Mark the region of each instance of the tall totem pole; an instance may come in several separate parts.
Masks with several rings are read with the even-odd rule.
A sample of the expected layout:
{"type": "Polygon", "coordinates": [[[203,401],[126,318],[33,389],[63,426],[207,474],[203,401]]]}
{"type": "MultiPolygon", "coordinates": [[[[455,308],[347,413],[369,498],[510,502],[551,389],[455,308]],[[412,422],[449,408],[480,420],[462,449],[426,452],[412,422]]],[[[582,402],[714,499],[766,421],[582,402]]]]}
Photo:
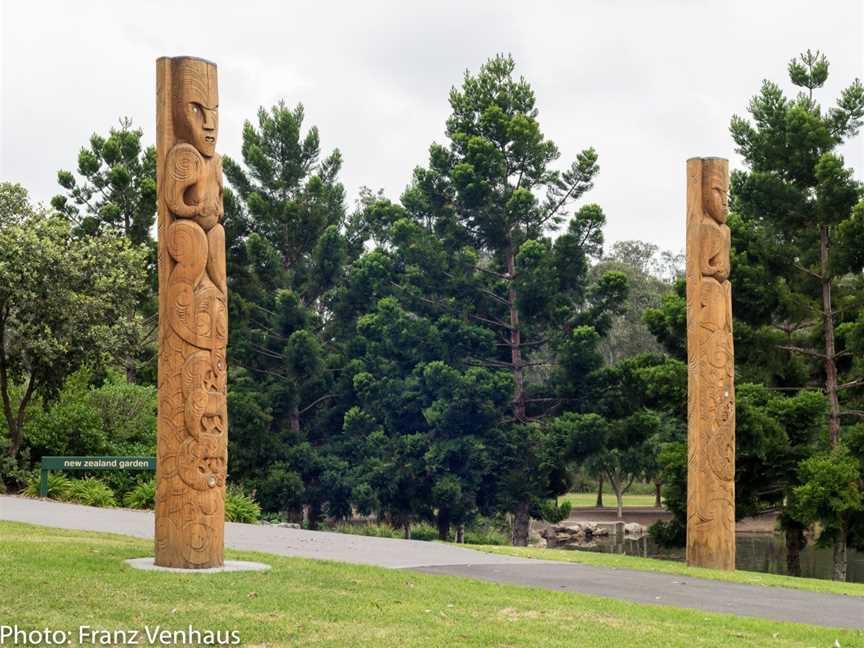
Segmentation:
{"type": "Polygon", "coordinates": [[[157,460],[155,511],[155,562],[158,566],[191,569],[223,566],[224,502],[227,459],[226,354],[227,332],[227,300],[224,229],[220,222],[223,216],[222,159],[214,152],[218,127],[217,67],[209,61],[191,57],[163,58],[157,60],[157,155],[159,320],[157,460]]]}
{"type": "Polygon", "coordinates": [[[686,297],[687,303],[688,391],[688,490],[687,513],[687,561],[689,565],[731,570],[735,568],[735,406],[730,267],[730,231],[727,225],[728,161],[720,158],[695,158],[687,161],[686,297]]]}

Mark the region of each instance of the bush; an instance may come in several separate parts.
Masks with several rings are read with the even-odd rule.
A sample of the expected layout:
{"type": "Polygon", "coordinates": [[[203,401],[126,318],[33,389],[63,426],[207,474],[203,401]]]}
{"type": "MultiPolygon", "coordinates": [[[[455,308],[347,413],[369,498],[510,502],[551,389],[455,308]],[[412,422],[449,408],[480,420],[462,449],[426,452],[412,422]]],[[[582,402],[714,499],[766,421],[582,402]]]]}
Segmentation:
{"type": "Polygon", "coordinates": [[[665,548],[683,547],[686,543],[686,526],[681,524],[677,518],[669,521],[665,521],[659,520],[649,527],[648,531],[650,536],[658,546],[665,548]]]}
{"type": "MultiPolygon", "coordinates": [[[[429,541],[438,540],[438,529],[434,526],[430,524],[421,522],[411,526],[411,540],[429,541]]],[[[404,532],[400,537],[404,537],[404,532]]]]}
{"type": "Polygon", "coordinates": [[[464,540],[465,544],[482,545],[510,545],[507,535],[502,532],[495,529],[487,528],[489,529],[476,529],[472,530],[466,529],[464,535],[464,540]]]}
{"type": "Polygon", "coordinates": [[[261,516],[261,508],[251,495],[246,493],[240,486],[230,485],[227,490],[225,497],[225,520],[230,522],[253,523],[258,521],[261,516]]]}
{"type": "Polygon", "coordinates": [[[540,518],[552,524],[556,524],[561,521],[569,518],[572,509],[572,505],[569,501],[565,501],[559,505],[554,501],[547,501],[540,506],[538,512],[540,518]]]}
{"type": "Polygon", "coordinates": [[[102,429],[98,413],[89,403],[91,371],[83,368],[68,377],[59,394],[57,400],[47,404],[33,402],[24,429],[25,440],[37,458],[43,455],[92,455],[111,454],[107,436],[102,429]]]}
{"type": "MultiPolygon", "coordinates": [[[[69,498],[71,486],[71,480],[61,473],[53,472],[48,472],[48,490],[47,497],[52,499],[61,500],[66,500],[69,498]]],[[[39,497],[40,485],[40,474],[38,471],[33,474],[23,492],[26,495],[32,497],[39,497]]]]}
{"type": "Polygon", "coordinates": [[[377,524],[370,523],[362,524],[353,524],[346,522],[334,523],[326,523],[321,525],[321,530],[345,534],[377,537],[394,538],[399,538],[403,537],[403,532],[394,528],[388,524],[381,523],[377,524]]]}
{"type": "Polygon", "coordinates": [[[105,483],[98,479],[94,478],[80,479],[70,480],[70,484],[68,496],[68,500],[74,502],[85,505],[101,507],[113,507],[117,505],[113,492],[105,483]]]}
{"type": "Polygon", "coordinates": [[[124,455],[155,455],[156,445],[156,413],[157,391],[155,386],[149,385],[128,384],[124,374],[109,370],[106,379],[98,388],[90,390],[87,400],[89,406],[97,413],[101,428],[108,441],[111,454],[124,455]]]}
{"type": "Polygon", "coordinates": [[[25,441],[36,457],[44,455],[151,455],[155,453],[156,441],[156,388],[152,386],[132,385],[126,383],[125,376],[111,370],[100,387],[93,387],[94,373],[85,367],[68,377],[56,399],[47,403],[35,401],[29,412],[24,432],[25,441]]]}
{"type": "Polygon", "coordinates": [[[123,496],[123,503],[127,508],[140,509],[153,509],[155,505],[155,498],[156,488],[155,478],[138,484],[123,496]]]}
{"type": "Polygon", "coordinates": [[[25,447],[20,450],[17,457],[9,457],[8,452],[11,442],[3,425],[4,417],[0,416],[0,492],[6,492],[7,487],[15,489],[26,485],[30,478],[30,450],[25,447]]]}

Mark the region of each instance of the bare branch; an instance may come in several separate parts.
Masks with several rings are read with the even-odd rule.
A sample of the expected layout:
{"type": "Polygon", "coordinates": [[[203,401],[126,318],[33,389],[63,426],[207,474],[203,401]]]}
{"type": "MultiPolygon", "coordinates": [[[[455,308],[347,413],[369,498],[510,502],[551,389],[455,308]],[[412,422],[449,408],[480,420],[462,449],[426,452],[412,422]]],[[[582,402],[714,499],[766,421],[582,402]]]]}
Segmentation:
{"type": "Polygon", "coordinates": [[[817,351],[813,349],[809,349],[796,346],[788,345],[779,345],[777,348],[794,352],[815,357],[822,359],[826,359],[826,355],[817,351]]]}
{"type": "Polygon", "coordinates": [[[329,399],[337,397],[335,394],[327,394],[317,399],[302,409],[298,410],[298,414],[301,415],[312,408],[316,405],[323,401],[329,399]]]}
{"type": "Polygon", "coordinates": [[[852,381],[837,386],[838,391],[841,390],[850,388],[855,387],[860,385],[864,385],[864,378],[859,378],[852,381]]]}
{"type": "Polygon", "coordinates": [[[511,278],[508,274],[503,274],[490,270],[489,270],[480,266],[475,266],[476,270],[496,277],[505,280],[510,280],[511,278]]]}
{"type": "Polygon", "coordinates": [[[793,266],[798,269],[820,280],[821,281],[823,279],[822,274],[816,272],[797,263],[793,263],[793,266]]]}
{"type": "Polygon", "coordinates": [[[514,367],[513,363],[509,362],[494,360],[485,360],[471,357],[466,359],[466,363],[473,366],[502,368],[511,369],[514,367]]]}
{"type": "Polygon", "coordinates": [[[514,328],[509,324],[498,320],[486,318],[473,314],[469,314],[469,317],[479,321],[498,326],[511,330],[514,328]]]}

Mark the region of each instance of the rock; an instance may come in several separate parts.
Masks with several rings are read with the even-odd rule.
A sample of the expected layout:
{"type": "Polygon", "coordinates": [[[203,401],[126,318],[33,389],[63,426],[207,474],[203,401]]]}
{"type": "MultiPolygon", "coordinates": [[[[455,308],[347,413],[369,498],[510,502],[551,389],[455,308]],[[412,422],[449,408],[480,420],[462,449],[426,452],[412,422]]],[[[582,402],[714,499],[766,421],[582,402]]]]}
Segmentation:
{"type": "Polygon", "coordinates": [[[592,533],[593,537],[610,536],[610,529],[607,527],[598,525],[595,531],[592,533]]]}
{"type": "Polygon", "coordinates": [[[279,527],[284,528],[299,529],[301,528],[300,524],[296,523],[291,523],[283,522],[278,524],[279,527]]]}
{"type": "Polygon", "coordinates": [[[624,525],[624,533],[627,535],[639,536],[644,535],[645,531],[645,527],[638,523],[628,523],[624,525]]]}
{"type": "Polygon", "coordinates": [[[558,545],[557,533],[555,531],[555,527],[550,526],[543,529],[539,532],[540,540],[544,543],[546,547],[554,547],[558,545]]]}
{"type": "Polygon", "coordinates": [[[589,521],[582,524],[583,529],[585,534],[589,536],[598,535],[599,526],[597,522],[589,521]]]}

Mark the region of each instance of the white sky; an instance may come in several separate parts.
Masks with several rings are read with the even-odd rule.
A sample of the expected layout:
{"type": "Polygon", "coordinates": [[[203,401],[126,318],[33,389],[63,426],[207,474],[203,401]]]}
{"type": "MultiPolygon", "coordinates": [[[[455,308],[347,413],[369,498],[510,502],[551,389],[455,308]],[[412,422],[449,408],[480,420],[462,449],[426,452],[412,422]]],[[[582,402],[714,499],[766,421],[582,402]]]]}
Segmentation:
{"type": "MultiPolygon", "coordinates": [[[[308,124],[319,126],[323,153],[338,146],[344,155],[342,178],[351,204],[363,184],[398,199],[416,165],[426,163],[429,143],[444,140],[448,90],[495,53],[508,51],[536,91],[542,130],[560,147],[563,167],[584,147],[596,147],[601,170],[594,189],[583,200],[601,204],[607,215],[606,240],[643,239],[676,251],[683,248],[685,159],[692,156],[722,155],[738,165],[727,126],[733,113],[743,114],[764,77],[791,89],[785,69],[789,59],[807,48],[824,50],[831,61],[831,78],[818,99],[832,105],[839,89],[864,73],[864,4],[859,0],[630,0],[539,2],[372,2],[234,2],[78,1],[1,0],[0,9],[0,180],[22,182],[36,199],[47,202],[57,191],[56,170],[76,170],[77,151],[95,130],[103,134],[125,114],[144,130],[146,143],[154,142],[156,57],[191,53],[217,62],[220,76],[220,151],[240,160],[241,125],[263,105],[304,102],[308,124]]],[[[860,179],[864,168],[864,135],[842,150],[860,179]]]]}

